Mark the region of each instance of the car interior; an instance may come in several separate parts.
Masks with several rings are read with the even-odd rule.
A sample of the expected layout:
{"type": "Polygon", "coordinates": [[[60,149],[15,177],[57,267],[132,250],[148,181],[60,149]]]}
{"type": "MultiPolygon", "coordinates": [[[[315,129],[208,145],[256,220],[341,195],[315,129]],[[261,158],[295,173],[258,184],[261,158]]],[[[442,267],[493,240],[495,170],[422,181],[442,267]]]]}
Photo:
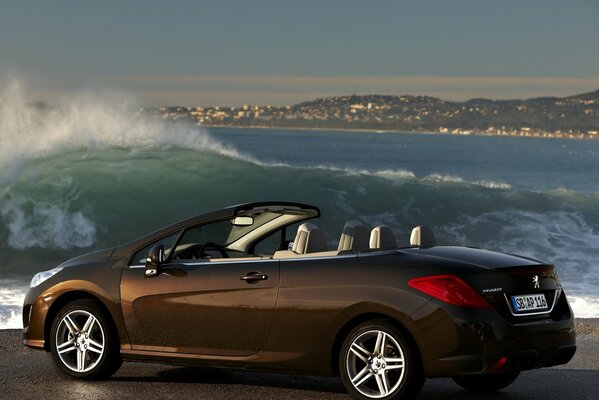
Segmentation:
{"type": "MultiPolygon", "coordinates": [[[[370,230],[363,224],[355,220],[347,221],[342,230],[337,248],[332,250],[327,242],[325,234],[313,223],[305,222],[299,225],[293,241],[279,240],[280,245],[272,254],[263,254],[250,250],[255,239],[262,232],[271,232],[272,225],[276,225],[277,219],[287,220],[283,216],[275,218],[269,217],[267,222],[227,245],[221,246],[211,242],[190,245],[191,249],[195,247],[200,248],[198,258],[208,258],[212,261],[226,261],[232,258],[236,259],[283,258],[316,257],[334,256],[361,252],[396,249],[400,247],[394,233],[388,226],[380,225],[370,230]]],[[[435,237],[431,229],[425,226],[417,226],[412,230],[410,238],[410,247],[431,247],[436,245],[435,237]]],[[[177,252],[181,252],[178,245],[177,252]]]]}
{"type": "MultiPolygon", "coordinates": [[[[336,249],[331,249],[331,242],[327,241],[325,234],[314,223],[303,221],[318,217],[318,212],[311,209],[304,210],[297,207],[279,207],[267,206],[244,211],[233,218],[216,221],[175,233],[150,246],[160,243],[165,247],[166,260],[171,262],[201,260],[217,262],[267,259],[282,259],[312,257],[324,257],[396,249],[402,247],[414,247],[423,248],[435,246],[436,240],[432,230],[426,226],[416,226],[411,232],[409,246],[399,244],[392,230],[388,226],[380,225],[370,229],[359,221],[353,220],[347,221],[342,229],[336,249]],[[298,229],[291,241],[288,234],[296,225],[298,229]],[[172,246],[176,246],[171,257],[172,246]]],[[[144,248],[136,253],[133,264],[143,264],[150,248],[144,248]]]]}

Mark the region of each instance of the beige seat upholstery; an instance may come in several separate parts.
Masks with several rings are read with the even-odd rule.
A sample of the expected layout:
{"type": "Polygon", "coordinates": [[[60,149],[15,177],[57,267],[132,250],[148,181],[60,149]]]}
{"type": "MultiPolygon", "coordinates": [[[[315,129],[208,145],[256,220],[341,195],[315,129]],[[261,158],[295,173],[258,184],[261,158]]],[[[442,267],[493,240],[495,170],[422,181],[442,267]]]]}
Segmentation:
{"type": "Polygon", "coordinates": [[[293,243],[292,251],[298,254],[303,254],[327,251],[327,244],[324,235],[317,226],[311,223],[304,223],[298,227],[297,233],[293,243]]]}
{"type": "Polygon", "coordinates": [[[371,231],[369,243],[369,247],[372,249],[390,249],[397,248],[397,241],[393,232],[389,227],[385,226],[377,226],[371,231]]]}
{"type": "Polygon", "coordinates": [[[364,225],[357,221],[354,220],[346,222],[339,242],[338,251],[345,251],[349,250],[358,251],[364,251],[369,249],[369,231],[364,225]]]}
{"type": "Polygon", "coordinates": [[[429,227],[425,226],[418,226],[413,229],[411,233],[410,242],[411,246],[421,247],[425,248],[426,247],[431,247],[436,246],[436,239],[432,231],[429,227]]]}

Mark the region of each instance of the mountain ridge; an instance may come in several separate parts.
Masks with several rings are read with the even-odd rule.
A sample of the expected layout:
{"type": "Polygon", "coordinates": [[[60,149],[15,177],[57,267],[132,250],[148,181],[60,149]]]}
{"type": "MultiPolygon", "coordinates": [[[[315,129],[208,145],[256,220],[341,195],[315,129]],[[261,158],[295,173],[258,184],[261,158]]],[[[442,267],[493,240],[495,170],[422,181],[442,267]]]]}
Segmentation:
{"type": "Polygon", "coordinates": [[[189,118],[201,125],[327,129],[354,129],[445,133],[567,137],[599,137],[599,89],[577,95],[562,97],[541,97],[525,99],[497,100],[482,98],[475,98],[464,101],[451,101],[424,95],[399,95],[357,94],[322,97],[288,106],[257,106],[245,105],[241,107],[165,107],[149,110],[168,119],[189,118]]]}

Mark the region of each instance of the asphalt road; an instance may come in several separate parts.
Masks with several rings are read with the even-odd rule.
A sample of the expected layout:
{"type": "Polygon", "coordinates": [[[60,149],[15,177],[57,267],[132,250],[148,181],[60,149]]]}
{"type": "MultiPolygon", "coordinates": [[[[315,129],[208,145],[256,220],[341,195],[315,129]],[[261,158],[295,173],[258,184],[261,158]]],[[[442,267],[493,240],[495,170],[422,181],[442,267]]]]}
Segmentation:
{"type": "MultiPolygon", "coordinates": [[[[291,399],[349,399],[339,379],[285,375],[171,366],[156,364],[125,363],[116,375],[105,381],[94,382],[74,380],[66,377],[55,368],[50,355],[44,352],[27,349],[20,344],[21,331],[0,331],[0,399],[144,399],[259,399],[280,400],[291,399]]],[[[464,391],[449,379],[428,379],[418,399],[488,399],[492,400],[567,399],[599,399],[599,334],[587,333],[578,336],[578,352],[570,364],[560,367],[523,372],[514,384],[500,392],[483,396],[464,391]]]]}

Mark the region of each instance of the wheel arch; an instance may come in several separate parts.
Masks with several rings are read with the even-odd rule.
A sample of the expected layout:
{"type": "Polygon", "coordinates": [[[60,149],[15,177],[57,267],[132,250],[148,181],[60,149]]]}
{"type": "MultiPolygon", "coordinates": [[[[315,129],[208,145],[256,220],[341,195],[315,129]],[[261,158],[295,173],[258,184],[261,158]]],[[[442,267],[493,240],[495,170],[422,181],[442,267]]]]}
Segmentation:
{"type": "Polygon", "coordinates": [[[69,303],[77,300],[88,299],[96,301],[100,307],[102,312],[107,316],[110,322],[113,332],[118,332],[114,319],[109,309],[100,298],[86,291],[80,290],[73,290],[62,294],[52,303],[46,315],[44,323],[44,351],[50,351],[50,338],[53,321],[54,319],[62,308],[69,303]]]}
{"type": "Polygon", "coordinates": [[[352,317],[340,328],[334,338],[333,343],[330,362],[333,373],[337,376],[340,374],[339,367],[339,359],[342,345],[347,335],[357,326],[367,321],[378,319],[384,319],[390,321],[402,333],[415,353],[415,355],[421,367],[423,362],[419,347],[413,336],[405,326],[397,319],[383,312],[366,312],[352,317]]]}

